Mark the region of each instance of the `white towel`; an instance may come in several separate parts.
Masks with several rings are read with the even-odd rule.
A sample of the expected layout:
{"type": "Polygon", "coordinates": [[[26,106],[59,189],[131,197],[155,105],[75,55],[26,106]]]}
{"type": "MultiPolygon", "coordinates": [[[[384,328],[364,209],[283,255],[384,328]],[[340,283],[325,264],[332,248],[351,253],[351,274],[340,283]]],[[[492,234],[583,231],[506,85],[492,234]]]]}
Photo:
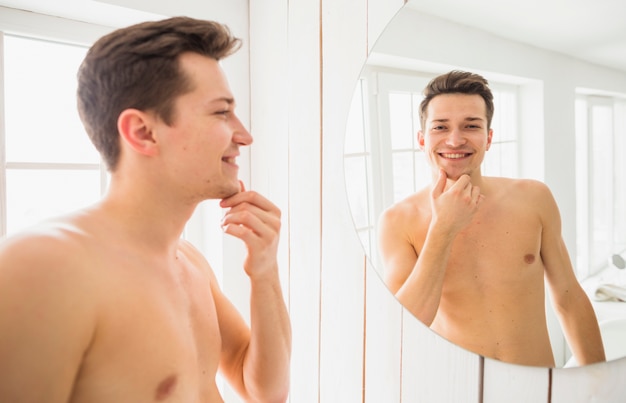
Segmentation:
{"type": "Polygon", "coordinates": [[[597,286],[594,295],[594,299],[597,301],[617,301],[626,302],[626,287],[613,284],[601,284],[597,286]]]}

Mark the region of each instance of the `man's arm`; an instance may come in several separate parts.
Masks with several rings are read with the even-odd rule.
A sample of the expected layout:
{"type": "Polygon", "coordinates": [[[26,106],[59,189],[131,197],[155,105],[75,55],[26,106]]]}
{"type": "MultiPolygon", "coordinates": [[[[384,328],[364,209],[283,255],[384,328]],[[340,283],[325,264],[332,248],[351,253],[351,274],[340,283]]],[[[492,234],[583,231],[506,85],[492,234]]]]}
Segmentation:
{"type": "Polygon", "coordinates": [[[548,283],[553,304],[569,345],[578,363],[582,365],[605,361],[605,355],[598,324],[594,311],[588,297],[580,285],[576,277],[565,245],[561,235],[561,219],[557,204],[548,188],[542,184],[538,184],[540,198],[538,206],[542,206],[541,214],[543,226],[541,244],[541,255],[545,268],[545,276],[548,283]]]}
{"type": "Polygon", "coordinates": [[[50,237],[37,236],[19,239],[12,239],[0,244],[0,375],[0,401],[16,403],[25,402],[68,402],[72,393],[75,379],[95,328],[95,319],[89,299],[85,294],[86,287],[77,274],[76,265],[72,261],[74,254],[65,244],[50,237]]]}
{"type": "Polygon", "coordinates": [[[405,308],[429,327],[436,315],[439,305],[448,258],[452,239],[445,233],[438,237],[436,228],[429,230],[419,258],[408,233],[406,212],[393,208],[384,212],[379,221],[379,249],[384,268],[383,279],[387,286],[405,308]]]}
{"type": "Polygon", "coordinates": [[[280,226],[280,211],[276,206],[258,193],[245,190],[222,201],[221,206],[228,209],[222,223],[225,232],[243,240],[247,248],[248,253],[244,263],[244,268],[251,281],[250,311],[251,319],[249,342],[242,358],[241,367],[244,390],[244,394],[257,401],[272,402],[286,401],[289,391],[290,358],[291,352],[291,327],[288,314],[283,297],[278,273],[277,254],[280,226]]]}
{"type": "Polygon", "coordinates": [[[411,241],[410,233],[412,229],[407,227],[410,221],[406,215],[418,213],[406,210],[406,205],[397,210],[389,209],[381,217],[379,223],[379,247],[384,267],[384,280],[386,284],[404,306],[421,321],[429,327],[435,317],[439,306],[447,264],[453,242],[456,236],[471,220],[477,209],[481,198],[480,189],[471,184],[468,176],[461,177],[446,191],[447,178],[444,172],[440,170],[440,175],[431,192],[431,206],[432,216],[425,240],[419,255],[411,241]]]}

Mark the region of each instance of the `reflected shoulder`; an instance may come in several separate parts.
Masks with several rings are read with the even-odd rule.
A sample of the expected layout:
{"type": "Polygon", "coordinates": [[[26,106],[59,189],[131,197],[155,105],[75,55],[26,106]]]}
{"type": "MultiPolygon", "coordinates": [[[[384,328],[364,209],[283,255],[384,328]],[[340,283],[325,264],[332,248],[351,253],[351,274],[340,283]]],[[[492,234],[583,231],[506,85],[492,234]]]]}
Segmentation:
{"type": "Polygon", "coordinates": [[[544,183],[538,180],[525,178],[519,179],[500,177],[484,177],[483,179],[486,189],[489,189],[490,193],[500,191],[504,191],[506,195],[525,198],[531,197],[531,198],[551,196],[551,192],[548,186],[544,183]]]}

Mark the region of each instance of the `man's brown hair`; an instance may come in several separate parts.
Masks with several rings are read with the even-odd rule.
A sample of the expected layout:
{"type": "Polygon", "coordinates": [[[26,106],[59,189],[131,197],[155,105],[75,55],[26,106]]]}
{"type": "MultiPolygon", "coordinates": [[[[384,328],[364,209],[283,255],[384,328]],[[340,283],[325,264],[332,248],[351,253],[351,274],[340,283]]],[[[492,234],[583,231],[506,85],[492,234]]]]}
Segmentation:
{"type": "Polygon", "coordinates": [[[478,74],[456,70],[433,78],[423,91],[424,98],[420,104],[419,113],[422,130],[426,131],[427,107],[431,100],[438,95],[445,94],[457,94],[480,95],[485,102],[486,107],[487,129],[491,128],[491,124],[494,112],[493,95],[489,87],[488,81],[483,77],[478,74]]]}
{"type": "Polygon", "coordinates": [[[192,52],[218,60],[234,53],[241,45],[240,39],[234,37],[226,26],[216,22],[200,20],[184,17],[175,17],[168,19],[141,23],[117,30],[99,39],[89,50],[78,71],[78,87],[77,94],[79,115],[91,140],[102,156],[109,170],[113,171],[118,163],[120,148],[117,121],[121,111],[130,108],[155,112],[167,125],[173,122],[173,102],[175,98],[192,90],[192,84],[179,66],[179,56],[186,52],[192,52]]]}

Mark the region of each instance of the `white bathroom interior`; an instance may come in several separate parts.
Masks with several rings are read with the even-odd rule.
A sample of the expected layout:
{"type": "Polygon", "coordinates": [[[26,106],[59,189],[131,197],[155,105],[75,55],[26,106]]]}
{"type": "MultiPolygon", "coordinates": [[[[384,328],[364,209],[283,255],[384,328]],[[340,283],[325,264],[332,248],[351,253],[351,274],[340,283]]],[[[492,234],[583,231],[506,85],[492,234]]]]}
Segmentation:
{"type": "MultiPolygon", "coordinates": [[[[599,320],[608,360],[626,356],[626,158],[626,28],[626,5],[605,0],[564,11],[562,3],[534,1],[519,5],[515,20],[508,20],[497,0],[472,2],[411,0],[399,11],[377,41],[359,77],[355,77],[355,95],[346,124],[345,147],[340,153],[345,171],[346,192],[355,229],[374,268],[380,270],[375,243],[377,217],[385,206],[423,185],[424,162],[411,139],[417,124],[412,110],[425,83],[435,75],[453,69],[468,69],[483,74],[491,83],[497,97],[494,145],[486,157],[484,174],[526,177],[544,181],[551,187],[562,213],[563,233],[576,273],[592,302],[599,320]],[[536,6],[555,7],[538,13],[536,6]],[[408,110],[405,115],[392,115],[393,111],[408,110]],[[370,102],[375,93],[380,103],[370,102]]],[[[106,189],[107,175],[77,121],[59,121],[74,109],[69,66],[78,64],[90,42],[111,28],[164,15],[114,5],[125,1],[45,0],[0,0],[0,17],[5,65],[3,74],[40,76],[41,52],[49,52],[50,59],[66,58],[67,64],[50,63],[49,75],[31,83],[51,92],[20,99],[18,82],[5,79],[3,101],[5,122],[0,148],[15,150],[1,158],[4,179],[1,183],[0,236],[13,233],[39,219],[94,202],[106,189]],[[11,135],[20,125],[41,133],[56,123],[74,128],[67,138],[38,137],[40,154],[31,155],[32,147],[11,135]],[[11,64],[11,54],[23,58],[21,64],[11,64]],[[60,142],[78,145],[75,149],[57,147],[60,142]],[[53,174],[58,168],[64,172],[62,178],[53,174]],[[31,111],[41,111],[35,120],[31,111]]],[[[201,223],[219,217],[220,210],[208,202],[191,221],[185,236],[201,245],[213,241],[213,247],[204,251],[217,271],[237,248],[222,239],[218,229],[206,229],[201,223]]],[[[557,321],[547,308],[557,366],[576,366],[565,343],[557,321]]],[[[238,71],[237,62],[247,61],[246,55],[236,55],[227,67],[239,77],[248,75],[248,71],[238,71]]],[[[243,5],[216,10],[216,20],[240,12],[243,5]]],[[[246,95],[246,84],[234,82],[234,92],[246,95]]],[[[242,307],[246,304],[245,288],[235,298],[242,307]]],[[[241,111],[245,121],[250,105],[242,102],[241,111]]],[[[241,281],[217,272],[226,283],[241,281]]],[[[235,30],[247,31],[247,27],[235,26],[235,30]]]]}

